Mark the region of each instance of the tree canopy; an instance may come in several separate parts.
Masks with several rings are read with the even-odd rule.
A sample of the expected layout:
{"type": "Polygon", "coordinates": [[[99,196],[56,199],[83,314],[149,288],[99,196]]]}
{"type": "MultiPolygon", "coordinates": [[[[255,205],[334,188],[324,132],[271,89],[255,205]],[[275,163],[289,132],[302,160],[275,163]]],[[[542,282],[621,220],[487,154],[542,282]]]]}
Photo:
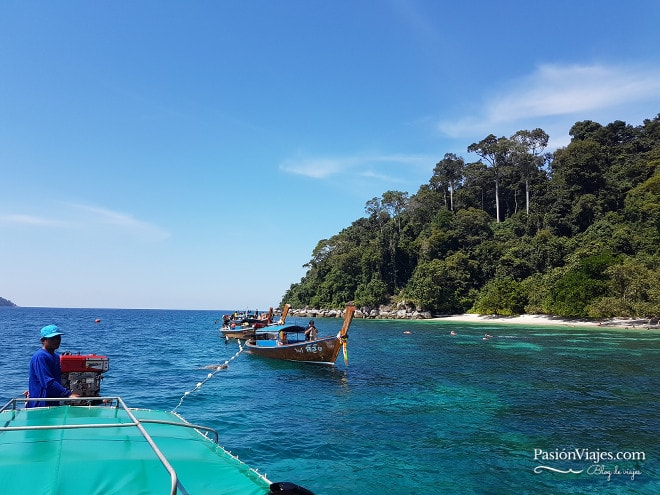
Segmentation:
{"type": "Polygon", "coordinates": [[[505,315],[536,313],[575,317],[658,317],[660,313],[660,290],[656,281],[660,278],[660,114],[635,127],[618,120],[605,126],[591,121],[576,122],[570,130],[571,143],[551,153],[544,153],[549,137],[542,129],[522,130],[507,138],[490,135],[466,148],[481,158],[468,164],[463,157],[448,152],[438,161],[429,180],[414,194],[390,190],[366,202],[365,215],[337,234],[319,242],[306,266],[306,275],[286,291],[281,302],[299,307],[334,308],[351,301],[365,308],[401,303],[436,314],[472,312],[505,315]]]}

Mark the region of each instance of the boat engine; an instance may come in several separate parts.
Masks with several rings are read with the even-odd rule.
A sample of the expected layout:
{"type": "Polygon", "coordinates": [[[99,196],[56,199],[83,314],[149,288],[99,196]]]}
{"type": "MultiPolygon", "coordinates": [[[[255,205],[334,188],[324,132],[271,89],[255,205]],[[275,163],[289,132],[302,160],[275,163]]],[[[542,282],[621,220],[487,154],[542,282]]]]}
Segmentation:
{"type": "Polygon", "coordinates": [[[61,381],[63,386],[82,397],[96,397],[100,396],[100,384],[103,377],[102,374],[109,370],[109,357],[92,354],[84,355],[67,353],[63,353],[60,358],[61,368],[61,381]]]}

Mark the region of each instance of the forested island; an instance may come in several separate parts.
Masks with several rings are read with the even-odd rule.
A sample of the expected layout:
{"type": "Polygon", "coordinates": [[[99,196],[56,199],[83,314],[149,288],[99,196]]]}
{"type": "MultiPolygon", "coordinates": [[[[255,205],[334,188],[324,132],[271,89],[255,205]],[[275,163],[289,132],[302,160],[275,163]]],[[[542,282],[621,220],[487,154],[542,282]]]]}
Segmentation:
{"type": "Polygon", "coordinates": [[[304,277],[285,292],[281,304],[289,303],[295,308],[341,308],[350,300],[361,308],[402,305],[438,315],[472,313],[508,316],[529,313],[571,317],[611,318],[616,317],[649,318],[660,316],[660,114],[636,127],[619,120],[606,125],[587,120],[575,123],[570,130],[571,143],[551,153],[546,151],[549,137],[542,129],[522,130],[507,138],[490,135],[466,149],[480,159],[467,164],[463,157],[448,152],[435,166],[432,177],[414,194],[390,190],[366,202],[365,215],[329,239],[318,241],[304,277]]]}
{"type": "Polygon", "coordinates": [[[16,305],[11,301],[0,297],[0,307],[15,307],[16,305]]]}

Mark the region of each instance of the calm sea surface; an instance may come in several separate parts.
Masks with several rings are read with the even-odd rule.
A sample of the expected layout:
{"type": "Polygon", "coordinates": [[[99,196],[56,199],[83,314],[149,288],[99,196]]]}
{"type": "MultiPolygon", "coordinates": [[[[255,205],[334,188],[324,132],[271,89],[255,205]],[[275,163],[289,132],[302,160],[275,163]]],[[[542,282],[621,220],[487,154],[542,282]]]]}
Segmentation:
{"type": "MultiPolygon", "coordinates": [[[[220,432],[220,444],[273,481],[294,481],[321,495],[354,494],[660,494],[660,333],[641,329],[624,331],[570,327],[459,324],[447,322],[354,321],[350,332],[348,369],[340,356],[335,368],[267,361],[240,351],[236,342],[225,343],[218,331],[222,311],[187,311],[20,308],[0,308],[0,327],[4,348],[0,369],[0,399],[4,402],[26,390],[29,358],[39,346],[38,331],[44,324],[57,323],[65,333],[60,351],[104,354],[110,357],[110,369],[101,385],[104,395],[120,395],[129,406],[175,410],[190,421],[214,427],[220,432]],[[203,368],[228,362],[221,372],[203,368]],[[484,341],[485,332],[494,336],[484,341]]],[[[317,318],[320,335],[337,333],[341,320],[317,318]]]]}

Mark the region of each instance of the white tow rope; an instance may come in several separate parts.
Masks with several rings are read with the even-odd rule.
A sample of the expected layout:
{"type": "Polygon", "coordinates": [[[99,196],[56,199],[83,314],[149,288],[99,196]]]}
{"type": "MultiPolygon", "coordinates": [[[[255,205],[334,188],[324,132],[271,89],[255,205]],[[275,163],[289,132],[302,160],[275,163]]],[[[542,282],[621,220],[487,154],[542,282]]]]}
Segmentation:
{"type": "Polygon", "coordinates": [[[182,404],[185,398],[192,393],[197,391],[208,381],[216,374],[220,371],[228,368],[229,363],[237,357],[243,350],[240,340],[237,340],[239,348],[238,352],[229,359],[222,364],[216,365],[212,365],[204,366],[203,369],[210,369],[215,370],[211,373],[208,373],[205,379],[197,383],[194,388],[188,391],[184,392],[177,405],[171,412],[175,412],[182,404]]]}

